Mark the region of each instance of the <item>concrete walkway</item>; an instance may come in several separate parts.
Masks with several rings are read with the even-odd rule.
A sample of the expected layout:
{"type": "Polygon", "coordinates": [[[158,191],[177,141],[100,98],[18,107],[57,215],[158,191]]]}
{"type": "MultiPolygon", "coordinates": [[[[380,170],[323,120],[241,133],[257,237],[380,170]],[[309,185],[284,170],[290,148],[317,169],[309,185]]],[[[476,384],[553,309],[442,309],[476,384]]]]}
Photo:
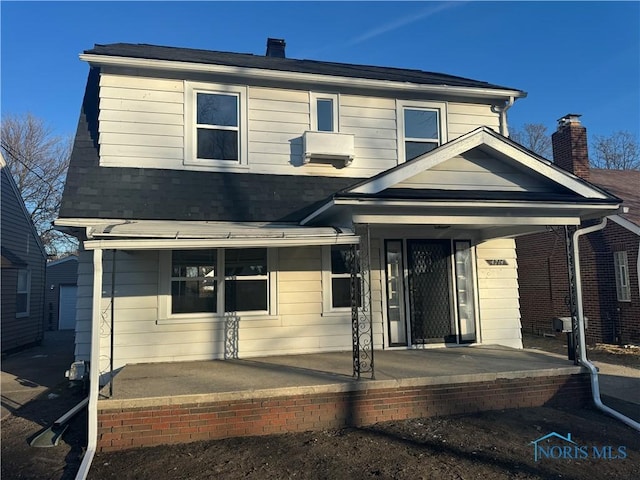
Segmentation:
{"type": "Polygon", "coordinates": [[[46,332],[41,345],[29,348],[2,359],[1,368],[1,418],[3,419],[19,408],[35,398],[42,393],[66,380],[64,374],[74,360],[74,330],[69,330],[46,332]]]}

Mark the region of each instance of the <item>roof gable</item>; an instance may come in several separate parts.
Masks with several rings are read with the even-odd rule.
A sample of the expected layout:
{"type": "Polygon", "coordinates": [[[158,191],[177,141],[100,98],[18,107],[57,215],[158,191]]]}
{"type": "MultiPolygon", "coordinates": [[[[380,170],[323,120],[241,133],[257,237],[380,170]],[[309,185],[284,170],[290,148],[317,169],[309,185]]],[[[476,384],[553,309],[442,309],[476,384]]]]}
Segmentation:
{"type": "Polygon", "coordinates": [[[448,179],[448,190],[538,191],[547,192],[570,192],[585,198],[596,199],[608,199],[615,198],[606,192],[565,171],[514,142],[486,127],[481,127],[447,143],[409,162],[404,163],[360,183],[342,192],[346,194],[378,194],[388,189],[418,188],[423,189],[442,189],[442,179],[448,179]]]}

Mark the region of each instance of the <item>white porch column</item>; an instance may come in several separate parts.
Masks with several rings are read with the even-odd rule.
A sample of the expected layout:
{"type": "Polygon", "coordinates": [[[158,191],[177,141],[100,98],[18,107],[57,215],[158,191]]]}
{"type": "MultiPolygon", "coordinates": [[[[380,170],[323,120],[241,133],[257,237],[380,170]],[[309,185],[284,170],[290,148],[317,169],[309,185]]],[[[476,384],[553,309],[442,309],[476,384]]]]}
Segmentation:
{"type": "Polygon", "coordinates": [[[90,381],[88,411],[88,441],[87,450],[75,480],[82,480],[86,478],[97,447],[98,424],[97,411],[98,398],[100,385],[99,386],[100,374],[99,368],[100,350],[100,336],[99,332],[102,292],[102,278],[103,274],[102,259],[102,249],[96,248],[93,252],[93,280],[91,330],[91,343],[89,381],[90,381]]]}

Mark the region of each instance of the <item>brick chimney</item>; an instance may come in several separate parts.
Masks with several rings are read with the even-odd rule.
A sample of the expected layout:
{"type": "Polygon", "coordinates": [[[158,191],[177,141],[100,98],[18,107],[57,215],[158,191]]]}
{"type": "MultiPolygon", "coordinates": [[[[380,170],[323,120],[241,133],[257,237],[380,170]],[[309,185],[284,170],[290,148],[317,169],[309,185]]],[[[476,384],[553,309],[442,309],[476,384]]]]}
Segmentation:
{"type": "Polygon", "coordinates": [[[284,39],[268,38],[267,43],[266,56],[269,57],[285,58],[285,48],[286,44],[284,39]]]}
{"type": "Polygon", "coordinates": [[[552,134],[553,162],[561,168],[589,181],[590,175],[586,129],[579,120],[580,114],[567,114],[558,120],[558,126],[557,131],[552,134]]]}

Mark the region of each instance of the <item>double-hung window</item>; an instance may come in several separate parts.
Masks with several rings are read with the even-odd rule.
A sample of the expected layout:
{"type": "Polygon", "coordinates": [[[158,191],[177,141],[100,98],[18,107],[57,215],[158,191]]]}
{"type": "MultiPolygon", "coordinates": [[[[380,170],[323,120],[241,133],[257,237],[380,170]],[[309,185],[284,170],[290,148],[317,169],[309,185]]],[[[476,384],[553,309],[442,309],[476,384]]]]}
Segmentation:
{"type": "Polygon", "coordinates": [[[445,104],[420,104],[408,103],[399,101],[397,111],[399,127],[400,143],[400,162],[409,161],[422,155],[436,148],[445,141],[446,134],[444,123],[446,119],[444,118],[445,104]]]}
{"type": "Polygon", "coordinates": [[[197,138],[197,159],[203,159],[233,161],[238,162],[239,144],[239,99],[237,94],[197,92],[197,118],[196,122],[197,138]]]}
{"type": "Polygon", "coordinates": [[[185,164],[230,167],[246,163],[247,122],[246,117],[246,87],[238,87],[226,85],[215,85],[195,83],[187,83],[185,90],[185,164]]]}
{"type": "Polygon", "coordinates": [[[263,248],[243,249],[179,250],[171,252],[171,314],[190,314],[201,313],[222,315],[226,313],[247,312],[267,312],[269,308],[269,279],[267,249],[263,248]]]}
{"type": "Polygon", "coordinates": [[[16,300],[16,316],[27,316],[29,312],[30,277],[29,269],[19,269],[17,273],[16,300]]]}
{"type": "Polygon", "coordinates": [[[352,245],[333,245],[330,250],[331,260],[331,309],[351,308],[351,274],[353,263],[356,262],[355,266],[357,270],[358,280],[356,287],[356,302],[359,307],[361,304],[361,281],[359,269],[359,260],[357,252],[354,259],[352,245]]]}
{"type": "Polygon", "coordinates": [[[616,251],[614,254],[614,262],[616,286],[617,300],[621,302],[627,302],[631,301],[631,292],[629,278],[627,251],[616,251]]]}

